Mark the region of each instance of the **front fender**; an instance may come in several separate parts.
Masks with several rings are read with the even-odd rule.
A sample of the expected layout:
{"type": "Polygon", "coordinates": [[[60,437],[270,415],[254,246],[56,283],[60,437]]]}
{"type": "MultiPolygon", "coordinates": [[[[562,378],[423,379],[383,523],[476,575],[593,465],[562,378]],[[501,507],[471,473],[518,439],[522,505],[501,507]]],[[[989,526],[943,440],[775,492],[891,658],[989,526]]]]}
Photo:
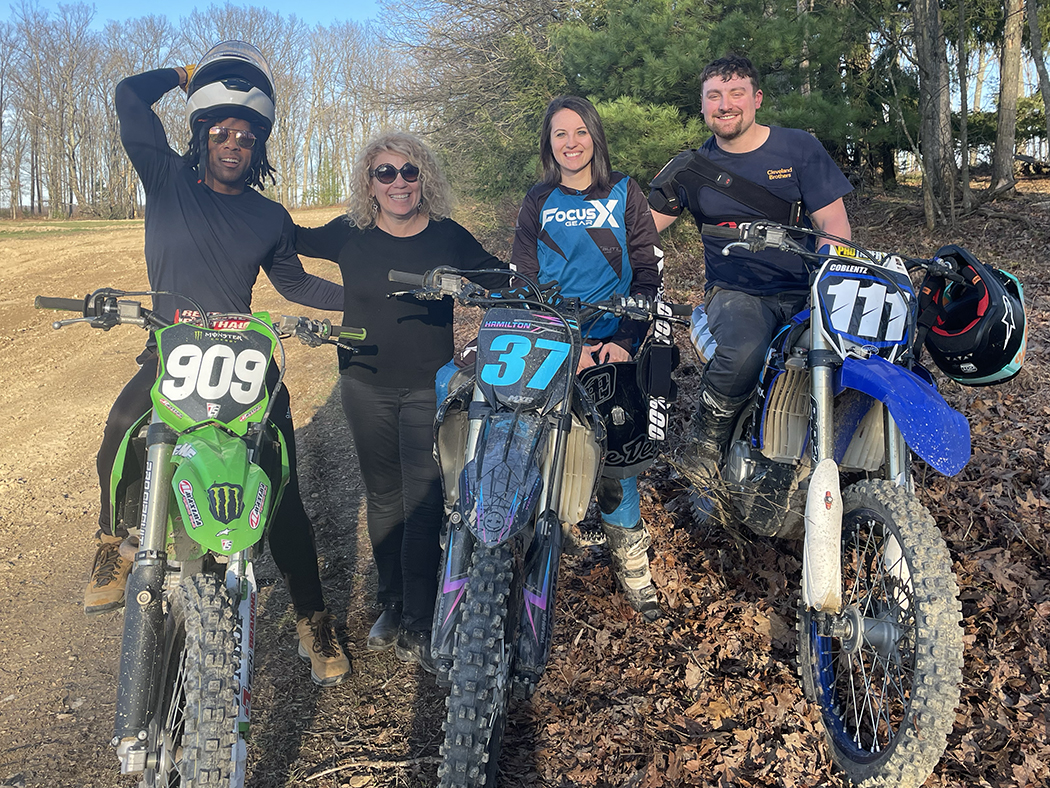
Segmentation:
{"type": "Polygon", "coordinates": [[[872,356],[867,359],[846,358],[839,370],[838,390],[849,388],[862,392],[884,403],[898,426],[908,446],[933,468],[948,476],[956,475],[967,463],[971,453],[970,430],[967,419],[947,404],[936,388],[908,369],[891,363],[878,356],[872,356]]]}
{"type": "Polygon", "coordinates": [[[531,520],[543,483],[541,464],[546,455],[548,430],[545,419],[535,412],[524,413],[500,412],[489,416],[483,430],[475,457],[465,465],[460,478],[461,508],[468,528],[479,541],[490,547],[505,542],[523,529],[531,520]]]}

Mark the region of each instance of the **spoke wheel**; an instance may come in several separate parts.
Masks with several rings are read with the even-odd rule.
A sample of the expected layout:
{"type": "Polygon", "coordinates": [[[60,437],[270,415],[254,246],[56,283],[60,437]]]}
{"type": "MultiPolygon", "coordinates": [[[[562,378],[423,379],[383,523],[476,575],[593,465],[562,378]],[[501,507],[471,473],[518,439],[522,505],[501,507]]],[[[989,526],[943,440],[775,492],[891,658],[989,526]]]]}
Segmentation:
{"type": "Polygon", "coordinates": [[[236,621],[234,606],[220,577],[208,574],[197,574],[183,580],[169,600],[158,701],[149,729],[150,741],[149,767],[143,773],[141,788],[202,788],[206,787],[239,788],[243,783],[243,774],[236,775],[234,757],[239,735],[237,730],[236,621]]]}
{"type": "Polygon", "coordinates": [[[908,492],[885,481],[864,481],[845,490],[842,539],[843,611],[837,617],[801,610],[799,621],[799,667],[806,696],[818,705],[835,762],[857,785],[914,788],[923,784],[944,752],[959,697],[963,649],[958,589],[945,543],[930,514],[908,492]]]}

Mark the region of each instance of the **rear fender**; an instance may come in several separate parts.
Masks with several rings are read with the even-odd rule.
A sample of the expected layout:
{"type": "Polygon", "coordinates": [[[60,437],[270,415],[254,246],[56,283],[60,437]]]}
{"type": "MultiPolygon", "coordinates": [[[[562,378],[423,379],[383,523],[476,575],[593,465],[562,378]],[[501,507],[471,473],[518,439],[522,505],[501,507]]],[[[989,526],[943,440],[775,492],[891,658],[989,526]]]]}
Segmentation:
{"type": "Polygon", "coordinates": [[[487,416],[475,457],[465,465],[460,478],[461,509],[468,528],[479,541],[489,547],[503,543],[521,531],[529,524],[539,499],[543,481],[541,464],[545,457],[549,430],[547,420],[536,412],[517,413],[499,412],[487,416]]]}
{"type": "Polygon", "coordinates": [[[889,410],[908,446],[920,457],[939,472],[949,476],[957,474],[967,463],[971,452],[969,423],[964,416],[949,406],[933,385],[914,372],[874,355],[866,359],[846,358],[838,372],[837,391],[847,388],[862,392],[884,403],[889,410]]]}

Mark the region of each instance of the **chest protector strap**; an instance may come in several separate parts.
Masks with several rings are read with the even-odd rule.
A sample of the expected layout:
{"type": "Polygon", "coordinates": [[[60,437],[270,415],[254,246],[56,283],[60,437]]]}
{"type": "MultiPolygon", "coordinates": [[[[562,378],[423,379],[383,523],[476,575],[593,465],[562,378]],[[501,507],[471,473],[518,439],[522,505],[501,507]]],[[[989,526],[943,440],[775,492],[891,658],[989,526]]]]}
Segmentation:
{"type": "MultiPolygon", "coordinates": [[[[701,188],[709,187],[754,210],[767,219],[791,226],[800,226],[803,212],[801,201],[789,202],[773,194],[766,188],[733,173],[721,166],[715,164],[697,151],[691,150],[680,154],[670,161],[658,174],[651,183],[649,203],[658,212],[678,216],[684,203],[695,206],[699,205],[698,195],[701,188]]],[[[716,220],[721,217],[708,217],[716,220]]]]}

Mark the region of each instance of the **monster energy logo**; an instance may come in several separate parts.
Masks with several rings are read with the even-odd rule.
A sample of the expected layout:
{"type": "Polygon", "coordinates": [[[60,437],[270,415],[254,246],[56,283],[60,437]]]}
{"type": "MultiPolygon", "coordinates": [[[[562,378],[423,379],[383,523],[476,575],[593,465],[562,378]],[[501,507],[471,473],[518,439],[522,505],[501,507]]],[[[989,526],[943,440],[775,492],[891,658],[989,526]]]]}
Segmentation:
{"type": "Polygon", "coordinates": [[[243,489],[240,485],[230,484],[213,484],[207,491],[210,511],[213,517],[221,523],[228,524],[241,516],[244,506],[243,489]]]}

